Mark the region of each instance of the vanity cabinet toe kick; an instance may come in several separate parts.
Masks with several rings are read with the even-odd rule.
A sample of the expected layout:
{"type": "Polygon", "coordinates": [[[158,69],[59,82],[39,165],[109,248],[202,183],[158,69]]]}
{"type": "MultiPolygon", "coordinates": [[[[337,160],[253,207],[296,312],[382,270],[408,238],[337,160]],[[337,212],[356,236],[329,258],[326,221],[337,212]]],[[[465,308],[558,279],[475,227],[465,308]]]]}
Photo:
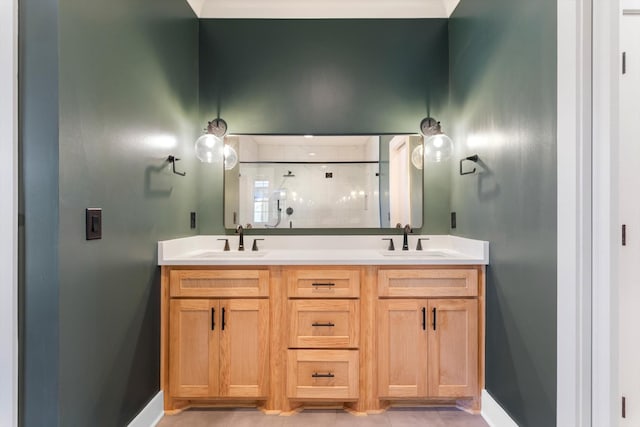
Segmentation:
{"type": "Polygon", "coordinates": [[[193,406],[256,406],[268,414],[293,413],[307,407],[339,408],[358,413],[378,413],[395,404],[431,404],[454,405],[473,412],[479,412],[481,390],[484,386],[485,265],[443,266],[346,266],[162,266],[161,287],[161,388],[164,392],[166,413],[174,413],[193,406]]]}

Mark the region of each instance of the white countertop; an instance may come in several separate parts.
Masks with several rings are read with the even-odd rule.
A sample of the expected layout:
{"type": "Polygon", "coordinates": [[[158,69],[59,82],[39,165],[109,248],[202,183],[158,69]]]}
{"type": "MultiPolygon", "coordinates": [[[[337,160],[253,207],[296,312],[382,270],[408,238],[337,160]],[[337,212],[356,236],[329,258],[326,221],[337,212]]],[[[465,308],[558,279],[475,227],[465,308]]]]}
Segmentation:
{"type": "Polygon", "coordinates": [[[485,265],[489,263],[489,242],[446,235],[408,235],[409,251],[401,251],[403,235],[349,236],[344,235],[322,236],[283,236],[245,235],[244,240],[245,251],[238,252],[238,235],[196,236],[158,242],[158,265],[422,265],[453,265],[485,265]],[[258,242],[259,251],[255,252],[250,250],[254,239],[265,239],[258,242]],[[383,238],[392,238],[396,249],[392,252],[387,250],[389,242],[383,238]],[[422,241],[423,251],[415,251],[418,238],[429,238],[422,241]],[[229,239],[230,252],[223,252],[224,242],[218,239],[229,239]]]}

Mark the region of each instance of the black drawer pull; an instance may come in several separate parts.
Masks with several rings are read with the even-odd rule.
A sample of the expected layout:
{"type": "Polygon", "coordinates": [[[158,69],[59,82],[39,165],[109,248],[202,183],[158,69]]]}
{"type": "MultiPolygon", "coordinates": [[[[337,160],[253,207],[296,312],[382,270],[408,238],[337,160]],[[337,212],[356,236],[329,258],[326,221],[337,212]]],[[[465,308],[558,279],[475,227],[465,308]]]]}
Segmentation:
{"type": "Polygon", "coordinates": [[[423,330],[426,330],[426,309],[424,306],[422,309],[422,326],[423,330]]]}
{"type": "Polygon", "coordinates": [[[215,330],[215,308],[211,308],[211,329],[212,331],[215,330]]]}
{"type": "Polygon", "coordinates": [[[317,327],[334,327],[335,325],[335,324],[330,322],[326,323],[321,323],[316,322],[312,323],[312,326],[317,327]]]}
{"type": "Polygon", "coordinates": [[[324,374],[314,373],[313,375],[312,373],[312,378],[334,378],[335,376],[334,374],[330,373],[324,374]]]}
{"type": "Polygon", "coordinates": [[[335,283],[312,283],[312,286],[321,287],[334,287],[335,285],[335,283]]]}

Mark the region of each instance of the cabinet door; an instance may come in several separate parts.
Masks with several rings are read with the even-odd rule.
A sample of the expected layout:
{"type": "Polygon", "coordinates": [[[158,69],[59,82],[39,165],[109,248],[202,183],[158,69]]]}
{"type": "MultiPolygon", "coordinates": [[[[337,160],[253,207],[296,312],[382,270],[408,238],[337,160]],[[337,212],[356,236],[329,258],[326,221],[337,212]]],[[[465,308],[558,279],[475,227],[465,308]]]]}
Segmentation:
{"type": "Polygon", "coordinates": [[[380,397],[395,398],[414,398],[427,396],[427,329],[427,300],[379,300],[378,305],[378,392],[380,397]]]}
{"type": "Polygon", "coordinates": [[[474,299],[444,299],[440,300],[429,300],[429,379],[429,397],[469,397],[477,395],[478,365],[478,302],[474,299]]]}
{"type": "Polygon", "coordinates": [[[265,397],[267,393],[267,379],[269,359],[268,355],[269,335],[269,302],[265,299],[231,299],[220,301],[220,395],[226,397],[265,397]]]}
{"type": "Polygon", "coordinates": [[[170,323],[169,360],[170,392],[172,397],[210,397],[218,394],[218,362],[219,352],[218,343],[219,325],[214,323],[219,311],[216,300],[170,300],[170,323]]]}

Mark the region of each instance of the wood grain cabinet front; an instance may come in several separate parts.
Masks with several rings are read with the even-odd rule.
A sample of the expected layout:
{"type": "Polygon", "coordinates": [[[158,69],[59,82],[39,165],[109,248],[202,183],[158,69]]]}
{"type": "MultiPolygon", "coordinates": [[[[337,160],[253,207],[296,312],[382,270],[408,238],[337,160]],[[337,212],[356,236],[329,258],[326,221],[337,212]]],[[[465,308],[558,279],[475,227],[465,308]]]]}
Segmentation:
{"type": "Polygon", "coordinates": [[[455,404],[473,411],[480,411],[480,392],[484,385],[484,266],[412,265],[357,266],[352,265],[284,266],[162,266],[161,383],[167,411],[179,411],[192,406],[255,405],[270,413],[295,412],[301,407],[341,407],[354,412],[379,412],[394,404],[455,404]]]}
{"type": "Polygon", "coordinates": [[[170,273],[170,297],[267,297],[269,293],[269,271],[265,269],[249,269],[245,270],[225,269],[192,269],[172,269],[170,273]]]}
{"type": "Polygon", "coordinates": [[[294,406],[307,402],[319,403],[326,402],[350,402],[358,399],[360,386],[359,381],[360,362],[359,358],[360,324],[360,291],[362,268],[350,266],[330,267],[306,266],[285,269],[288,297],[287,313],[289,321],[286,386],[287,398],[293,401],[299,401],[294,406]]]}
{"type": "Polygon", "coordinates": [[[360,271],[357,269],[331,269],[309,268],[287,269],[287,280],[288,294],[290,298],[358,298],[360,289],[360,271]]]}
{"type": "Polygon", "coordinates": [[[393,269],[385,268],[378,271],[378,296],[383,297],[472,297],[478,295],[478,273],[476,269],[462,268],[403,269],[393,269]]]}
{"type": "Polygon", "coordinates": [[[218,397],[259,398],[266,396],[268,383],[268,372],[269,302],[265,299],[172,299],[170,303],[169,381],[171,398],[214,398],[218,397]]]}
{"type": "Polygon", "coordinates": [[[291,399],[310,401],[316,400],[331,401],[344,401],[357,400],[359,387],[358,350],[288,350],[287,397],[291,399]]]}
{"type": "Polygon", "coordinates": [[[428,399],[472,399],[472,407],[478,408],[482,358],[481,326],[484,317],[479,315],[483,306],[483,289],[478,280],[481,270],[476,267],[460,267],[408,268],[379,268],[378,274],[377,344],[378,394],[380,398],[393,400],[428,399]]]}
{"type": "Polygon", "coordinates": [[[289,307],[290,329],[289,348],[357,348],[359,340],[359,302],[355,300],[315,300],[289,300],[289,307]]]}
{"type": "Polygon", "coordinates": [[[426,398],[471,398],[477,396],[478,372],[478,302],[474,299],[387,299],[378,301],[378,393],[381,398],[395,399],[426,398]]]}

